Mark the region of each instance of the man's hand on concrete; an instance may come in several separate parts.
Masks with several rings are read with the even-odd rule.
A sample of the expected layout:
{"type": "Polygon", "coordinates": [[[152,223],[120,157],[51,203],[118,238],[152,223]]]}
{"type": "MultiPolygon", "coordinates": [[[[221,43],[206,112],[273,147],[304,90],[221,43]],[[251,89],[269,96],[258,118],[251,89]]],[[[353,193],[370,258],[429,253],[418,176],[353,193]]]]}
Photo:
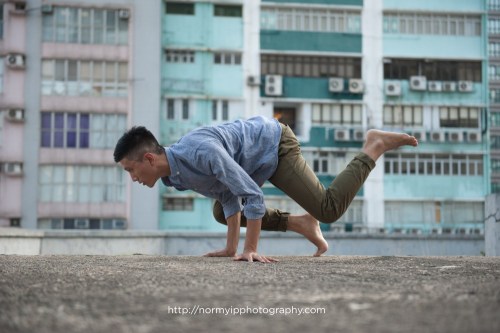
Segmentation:
{"type": "Polygon", "coordinates": [[[260,255],[256,252],[246,251],[241,254],[242,255],[238,255],[233,259],[236,261],[246,261],[251,262],[256,261],[265,263],[278,262],[278,260],[268,257],[260,255]]]}
{"type": "Polygon", "coordinates": [[[232,250],[233,249],[224,248],[224,249],[207,253],[203,256],[206,257],[235,257],[237,251],[236,249],[232,250]]]}

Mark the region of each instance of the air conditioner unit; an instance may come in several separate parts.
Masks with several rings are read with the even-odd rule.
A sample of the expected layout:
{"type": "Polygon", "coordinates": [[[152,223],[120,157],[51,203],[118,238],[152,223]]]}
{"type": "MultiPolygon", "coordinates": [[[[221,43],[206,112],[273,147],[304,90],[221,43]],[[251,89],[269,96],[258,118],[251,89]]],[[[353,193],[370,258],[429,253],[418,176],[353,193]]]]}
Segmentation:
{"type": "Polygon", "coordinates": [[[277,75],[266,75],[265,80],[265,94],[269,96],[280,96],[283,94],[282,77],[283,76],[277,75]]]}
{"type": "Polygon", "coordinates": [[[6,119],[13,122],[20,122],[24,121],[24,110],[22,109],[10,109],[5,111],[6,115],[6,119]]]}
{"type": "Polygon", "coordinates": [[[471,81],[459,81],[458,84],[458,91],[463,92],[472,92],[473,90],[473,82],[471,81]]]}
{"type": "Polygon", "coordinates": [[[423,131],[414,131],[410,134],[413,136],[420,142],[426,141],[426,132],[422,130],[423,131]]]}
{"type": "Polygon", "coordinates": [[[89,227],[89,222],[88,220],[78,219],[74,221],[74,225],[75,229],[88,229],[89,227]]]}
{"type": "Polygon", "coordinates": [[[7,62],[7,66],[11,68],[24,68],[25,64],[25,56],[22,54],[18,54],[10,53],[12,54],[8,54],[6,58],[7,62]]]}
{"type": "Polygon", "coordinates": [[[247,77],[247,85],[250,86],[260,86],[261,83],[260,76],[251,75],[247,77]]]}
{"type": "Polygon", "coordinates": [[[3,168],[2,169],[5,174],[11,176],[17,176],[22,175],[23,172],[22,163],[12,162],[8,162],[3,164],[3,168]]]}
{"type": "Polygon", "coordinates": [[[438,92],[442,91],[442,83],[439,81],[429,81],[428,84],[428,90],[432,92],[438,92]]]}
{"type": "Polygon", "coordinates": [[[42,14],[46,14],[46,15],[54,13],[53,12],[53,6],[49,4],[46,4],[41,6],[41,10],[42,14]]]}
{"type": "Polygon", "coordinates": [[[475,132],[468,132],[467,135],[467,141],[472,142],[481,142],[482,138],[481,137],[481,133],[479,132],[473,131],[475,132]]]}
{"type": "Polygon", "coordinates": [[[118,15],[120,19],[125,19],[123,20],[129,19],[130,15],[130,13],[128,9],[121,9],[120,11],[119,9],[118,15]]]}
{"type": "Polygon", "coordinates": [[[426,77],[422,76],[411,76],[410,79],[410,89],[412,90],[421,91],[425,91],[427,88],[427,82],[426,77]]]}
{"type": "Polygon", "coordinates": [[[14,14],[25,14],[26,12],[26,3],[23,1],[19,1],[14,3],[14,8],[12,12],[14,14]]]}
{"type": "Polygon", "coordinates": [[[364,141],[365,135],[365,131],[362,129],[355,129],[353,133],[353,141],[364,141]]]}
{"type": "Polygon", "coordinates": [[[344,89],[344,79],[342,78],[329,78],[329,91],[332,92],[342,92],[344,89]]]}
{"type": "Polygon", "coordinates": [[[445,133],[443,132],[431,132],[430,137],[431,141],[436,142],[444,142],[445,140],[445,133]]]}
{"type": "Polygon", "coordinates": [[[393,82],[390,82],[386,83],[385,88],[385,94],[388,96],[400,96],[401,94],[401,83],[397,81],[393,82]]]}
{"type": "Polygon", "coordinates": [[[456,84],[455,82],[447,81],[443,81],[442,84],[442,91],[447,92],[451,92],[456,91],[456,84]]]}
{"type": "Polygon", "coordinates": [[[449,132],[448,136],[449,140],[449,141],[454,142],[462,142],[463,140],[463,133],[461,132],[449,132]]]}
{"type": "Polygon", "coordinates": [[[363,81],[360,79],[350,79],[349,82],[349,92],[359,94],[359,93],[363,93],[364,89],[363,81]]]}
{"type": "Polygon", "coordinates": [[[350,133],[348,129],[336,129],[334,135],[335,142],[336,141],[349,141],[350,139],[350,133]]]}

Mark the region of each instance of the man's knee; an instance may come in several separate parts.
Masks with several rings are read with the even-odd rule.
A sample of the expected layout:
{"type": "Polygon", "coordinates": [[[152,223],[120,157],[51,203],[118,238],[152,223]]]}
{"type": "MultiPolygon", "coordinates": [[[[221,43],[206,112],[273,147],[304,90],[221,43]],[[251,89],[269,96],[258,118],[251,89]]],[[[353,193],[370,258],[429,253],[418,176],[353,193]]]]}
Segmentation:
{"type": "Polygon", "coordinates": [[[225,225],[227,224],[224,213],[223,208],[219,201],[215,201],[213,209],[213,215],[216,221],[220,223],[225,225]]]}

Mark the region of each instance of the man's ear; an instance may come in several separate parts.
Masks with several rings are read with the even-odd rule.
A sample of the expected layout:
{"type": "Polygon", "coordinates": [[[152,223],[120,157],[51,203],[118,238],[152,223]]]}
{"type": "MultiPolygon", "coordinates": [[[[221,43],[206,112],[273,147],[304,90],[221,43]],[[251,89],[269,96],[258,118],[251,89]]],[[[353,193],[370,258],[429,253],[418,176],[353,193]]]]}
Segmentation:
{"type": "Polygon", "coordinates": [[[153,165],[156,159],[156,158],[153,153],[147,152],[149,153],[145,153],[143,158],[149,162],[151,166],[152,165],[153,165]]]}

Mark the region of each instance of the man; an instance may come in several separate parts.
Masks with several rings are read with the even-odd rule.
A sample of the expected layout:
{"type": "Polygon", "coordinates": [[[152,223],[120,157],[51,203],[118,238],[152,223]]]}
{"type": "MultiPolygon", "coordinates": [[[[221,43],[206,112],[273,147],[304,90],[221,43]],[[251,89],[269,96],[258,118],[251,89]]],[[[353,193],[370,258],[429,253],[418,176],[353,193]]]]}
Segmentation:
{"type": "Polygon", "coordinates": [[[130,175],[133,181],[151,187],[161,178],[164,185],[174,187],[179,190],[192,190],[217,200],[214,206],[214,216],[217,221],[228,226],[226,247],[222,250],[209,253],[205,256],[224,257],[233,257],[237,260],[271,262],[276,260],[257,254],[257,247],[261,229],[280,231],[292,230],[303,235],[318,248],[314,256],[319,256],[329,248],[320,230],[318,220],[328,223],[335,222],[345,212],[373,168],[377,159],[385,152],[405,145],[418,146],[416,138],[403,133],[393,133],[376,130],[369,130],[362,150],[334,180],[326,190],[301,155],[299,143],[291,129],[275,120],[262,117],[255,117],[245,121],[237,121],[217,126],[199,128],[182,137],[175,145],[163,148],[145,127],[133,127],[119,139],[114,152],[114,158],[130,175]],[[301,216],[296,216],[274,209],[265,208],[261,186],[267,180],[282,190],[309,213],[301,216]],[[243,254],[236,256],[241,225],[247,228],[243,254]]]}

